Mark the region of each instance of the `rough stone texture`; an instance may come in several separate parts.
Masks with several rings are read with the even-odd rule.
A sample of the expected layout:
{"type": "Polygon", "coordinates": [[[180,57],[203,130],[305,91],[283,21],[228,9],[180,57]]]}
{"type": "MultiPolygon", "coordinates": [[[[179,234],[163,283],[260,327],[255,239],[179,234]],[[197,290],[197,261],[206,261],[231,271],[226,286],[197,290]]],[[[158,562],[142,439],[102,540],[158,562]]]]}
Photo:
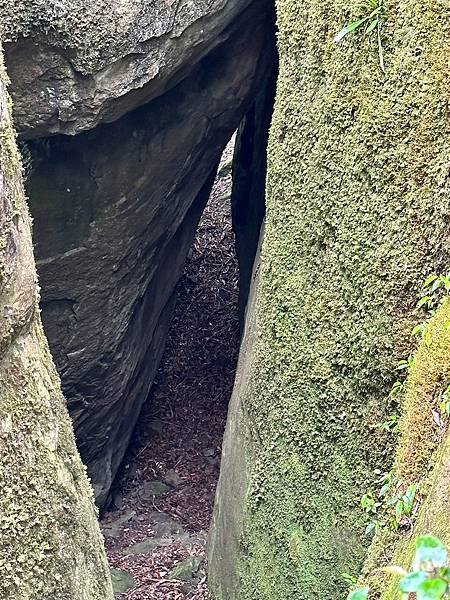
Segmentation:
{"type": "Polygon", "coordinates": [[[6,59],[14,86],[12,90],[16,127],[24,138],[39,137],[53,133],[76,133],[116,119],[135,108],[162,94],[188,74],[203,57],[230,38],[243,19],[243,13],[252,3],[265,5],[254,0],[101,0],[90,2],[81,0],[19,0],[15,2],[3,2],[0,6],[0,23],[5,24],[5,37],[15,42],[6,46],[6,59]]]}
{"type": "Polygon", "coordinates": [[[113,593],[91,489],[75,445],[72,427],[61,392],[59,380],[43,333],[37,304],[38,298],[28,210],[25,202],[20,164],[9,114],[10,105],[5,90],[6,79],[0,46],[0,549],[0,598],[7,600],[112,600],[113,593]]]}
{"type": "Polygon", "coordinates": [[[237,135],[233,163],[232,212],[233,226],[236,242],[236,251],[239,264],[239,303],[241,331],[244,327],[244,318],[251,280],[252,271],[259,240],[260,230],[265,215],[265,188],[267,168],[267,147],[270,124],[273,110],[278,69],[275,34],[272,41],[273,53],[272,69],[268,70],[266,80],[253,104],[248,111],[240,125],[237,135]]]}
{"type": "Polygon", "coordinates": [[[240,27],[230,39],[202,61],[188,77],[167,93],[115,122],[72,137],[60,136],[29,142],[32,159],[32,173],[28,182],[30,205],[35,222],[35,240],[42,294],[43,319],[75,426],[80,452],[89,470],[99,505],[103,504],[150,386],[161,355],[171,314],[172,292],[179,276],[199,218],[207,199],[221,151],[244,115],[270,65],[271,53],[266,50],[270,26],[265,20],[268,3],[257,3],[242,16],[240,27]]]}
{"type": "MultiPolygon", "coordinates": [[[[222,590],[227,590],[224,597],[239,598],[239,584],[240,533],[243,527],[245,498],[249,484],[249,476],[244,444],[248,438],[248,416],[243,399],[252,364],[256,332],[255,309],[256,293],[260,277],[260,247],[256,253],[255,263],[250,284],[244,331],[233,392],[229,406],[226,431],[222,447],[222,461],[208,545],[209,576],[208,581],[209,588],[221,598],[222,590]]],[[[259,239],[261,244],[263,237],[263,231],[259,239]]]]}
{"type": "MultiPolygon", "coordinates": [[[[339,575],[343,572],[357,574],[365,552],[364,521],[359,497],[372,486],[373,469],[385,467],[389,444],[385,433],[375,426],[385,420],[384,410],[398,359],[408,355],[418,286],[428,274],[446,270],[450,261],[448,237],[450,179],[449,174],[450,142],[448,127],[450,18],[444,2],[385,1],[382,36],[387,75],[380,71],[375,31],[367,40],[360,31],[335,45],[332,37],[352,18],[363,15],[330,0],[277,0],[280,72],[269,146],[267,197],[267,220],[256,309],[257,330],[245,387],[240,391],[242,411],[241,431],[248,431],[236,469],[226,463],[234,458],[225,455],[223,465],[230,477],[221,479],[217,494],[216,529],[225,522],[224,513],[243,512],[243,521],[228,519],[231,531],[213,534],[225,541],[220,551],[226,560],[211,562],[212,591],[219,600],[335,599],[344,597],[346,584],[339,575]],[[248,484],[239,507],[229,501],[241,462],[247,464],[248,484]],[[229,572],[228,564],[239,565],[229,572]]],[[[233,434],[231,424],[225,436],[225,449],[233,434]]]]}
{"type": "Polygon", "coordinates": [[[391,478],[393,482],[401,482],[405,489],[412,484],[417,485],[416,504],[412,529],[394,531],[387,527],[376,532],[367,556],[363,571],[364,582],[384,600],[400,599],[398,579],[378,571],[379,567],[388,563],[410,568],[415,552],[415,541],[417,536],[431,533],[439,537],[448,547],[450,543],[450,523],[448,506],[450,483],[450,438],[447,419],[441,412],[440,405],[443,393],[450,383],[450,298],[446,297],[426,326],[426,332],[415,355],[404,386],[401,405],[402,411],[399,423],[399,436],[391,478]]]}

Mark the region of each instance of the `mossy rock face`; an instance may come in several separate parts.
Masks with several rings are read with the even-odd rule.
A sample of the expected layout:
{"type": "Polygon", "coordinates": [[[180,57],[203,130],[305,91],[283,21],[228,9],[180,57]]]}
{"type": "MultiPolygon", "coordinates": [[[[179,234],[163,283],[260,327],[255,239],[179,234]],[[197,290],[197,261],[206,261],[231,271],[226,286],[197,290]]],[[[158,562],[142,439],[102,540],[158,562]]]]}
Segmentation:
{"type": "Polygon", "coordinates": [[[450,382],[450,299],[446,298],[435,315],[426,326],[423,339],[416,354],[406,382],[404,401],[402,407],[402,416],[399,424],[400,438],[396,452],[395,469],[398,478],[409,483],[419,482],[428,472],[434,451],[438,448],[443,438],[442,428],[445,424],[445,418],[442,414],[442,426],[433,417],[433,411],[440,413],[441,396],[450,382]]]}
{"type": "Polygon", "coordinates": [[[135,581],[131,574],[126,571],[118,569],[111,568],[111,578],[115,595],[119,595],[124,594],[130,590],[135,586],[135,581]]]}
{"type": "Polygon", "coordinates": [[[174,567],[170,573],[169,578],[172,579],[176,579],[184,581],[189,581],[195,577],[198,572],[203,560],[202,558],[192,556],[179,563],[174,567]]]}
{"type": "Polygon", "coordinates": [[[37,306],[38,295],[31,237],[31,225],[23,189],[21,169],[10,114],[10,102],[5,90],[6,78],[0,44],[0,546],[0,598],[7,600],[25,599],[30,600],[111,600],[113,593],[91,488],[76,448],[73,432],[58,378],[43,331],[37,306]]]}
{"type": "Polygon", "coordinates": [[[332,38],[352,17],[363,16],[330,0],[277,0],[280,72],[270,139],[267,190],[267,222],[255,312],[256,332],[250,353],[240,358],[248,375],[232,405],[224,455],[213,528],[210,573],[212,591],[219,600],[336,599],[346,594],[341,572],[357,574],[367,550],[360,496],[372,487],[375,467],[386,468],[390,453],[388,438],[374,426],[383,421],[389,390],[395,378],[396,361],[409,353],[419,284],[430,273],[443,271],[449,264],[448,238],[450,141],[447,128],[449,12],[443,2],[385,1],[382,35],[386,74],[380,70],[376,39],[358,32],[337,45],[332,38]],[[230,450],[235,420],[240,420],[240,456],[230,450]],[[232,511],[242,514],[242,519],[227,519],[232,511]],[[224,523],[232,526],[224,533],[224,523]]]}
{"type": "Polygon", "coordinates": [[[450,438],[447,418],[440,413],[441,394],[450,383],[450,298],[446,298],[428,324],[424,335],[407,378],[402,406],[402,416],[399,423],[399,438],[392,475],[406,487],[412,484],[418,485],[418,494],[423,500],[411,531],[395,533],[385,529],[376,534],[369,551],[363,570],[363,581],[384,600],[400,600],[397,578],[378,574],[375,569],[388,563],[410,568],[415,554],[415,541],[417,536],[427,534],[438,536],[446,545],[450,546],[450,519],[448,509],[448,502],[450,486],[450,438]]]}

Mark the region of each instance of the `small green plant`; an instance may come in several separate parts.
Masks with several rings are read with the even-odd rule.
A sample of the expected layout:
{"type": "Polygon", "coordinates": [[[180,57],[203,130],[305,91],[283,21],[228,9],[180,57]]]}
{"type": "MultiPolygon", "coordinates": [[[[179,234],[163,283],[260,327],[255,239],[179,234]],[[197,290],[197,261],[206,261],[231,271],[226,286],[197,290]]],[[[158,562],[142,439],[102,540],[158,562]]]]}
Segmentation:
{"type": "Polygon", "coordinates": [[[341,576],[344,581],[350,586],[355,586],[357,583],[357,578],[354,576],[348,573],[344,572],[345,573],[341,573],[341,576]]]}
{"type": "Polygon", "coordinates": [[[393,414],[388,416],[386,420],[379,424],[375,426],[378,429],[380,429],[389,433],[395,434],[399,433],[398,421],[399,421],[399,414],[393,414]]]}
{"type": "Polygon", "coordinates": [[[415,499],[417,490],[417,484],[411,484],[404,493],[396,497],[395,508],[395,513],[394,528],[397,529],[402,523],[405,518],[408,519],[411,517],[414,506],[415,499]]]}
{"type": "Polygon", "coordinates": [[[402,381],[396,380],[398,381],[395,381],[389,393],[389,397],[393,399],[397,398],[399,395],[403,390],[404,383],[402,381]]]}
{"type": "Polygon", "coordinates": [[[426,329],[426,324],[427,323],[423,322],[418,324],[412,329],[411,335],[414,337],[419,337],[417,336],[423,337],[425,333],[426,329]]]}
{"type": "Polygon", "coordinates": [[[450,273],[437,275],[434,274],[428,277],[425,281],[422,287],[422,295],[417,304],[417,308],[425,307],[427,310],[432,311],[442,297],[442,295],[450,295],[450,273]]]}
{"type": "MultiPolygon", "coordinates": [[[[425,309],[428,313],[425,321],[417,324],[413,329],[411,333],[413,337],[421,337],[427,346],[431,345],[432,341],[428,327],[429,318],[435,314],[436,307],[445,295],[450,295],[450,273],[438,275],[433,274],[424,281],[422,288],[422,294],[416,306],[417,309],[425,309]]],[[[450,321],[443,326],[447,329],[450,329],[450,321]]]]}
{"type": "Polygon", "coordinates": [[[361,506],[364,511],[371,519],[366,528],[366,534],[370,534],[375,530],[381,529],[386,527],[394,531],[411,528],[412,523],[412,519],[416,506],[420,500],[418,493],[418,487],[415,483],[408,486],[401,481],[395,479],[392,473],[383,473],[377,482],[380,487],[377,493],[367,493],[362,496],[361,501],[361,506]]]}
{"type": "Polygon", "coordinates": [[[382,17],[383,7],[383,0],[364,0],[358,5],[366,14],[360,18],[347,24],[344,28],[340,30],[333,40],[337,44],[349,34],[359,29],[364,28],[366,37],[372,32],[376,30],[377,38],[380,69],[385,73],[384,57],[381,36],[382,17]]]}
{"type": "MultiPolygon", "coordinates": [[[[427,535],[416,538],[416,550],[411,572],[399,566],[390,566],[379,569],[378,571],[389,573],[401,577],[398,584],[402,600],[407,600],[414,597],[418,600],[441,600],[450,598],[450,569],[448,565],[448,552],[442,541],[433,536],[427,535]]],[[[370,588],[366,587],[353,590],[349,594],[346,600],[365,600],[369,599],[370,588]]]]}
{"type": "Polygon", "coordinates": [[[413,366],[414,362],[414,357],[411,353],[406,360],[404,359],[400,360],[396,368],[397,370],[401,370],[405,369],[408,370],[413,366]]]}
{"type": "Polygon", "coordinates": [[[366,513],[371,514],[376,514],[377,510],[382,504],[381,502],[377,502],[371,493],[367,494],[364,494],[361,499],[361,506],[366,513]]]}

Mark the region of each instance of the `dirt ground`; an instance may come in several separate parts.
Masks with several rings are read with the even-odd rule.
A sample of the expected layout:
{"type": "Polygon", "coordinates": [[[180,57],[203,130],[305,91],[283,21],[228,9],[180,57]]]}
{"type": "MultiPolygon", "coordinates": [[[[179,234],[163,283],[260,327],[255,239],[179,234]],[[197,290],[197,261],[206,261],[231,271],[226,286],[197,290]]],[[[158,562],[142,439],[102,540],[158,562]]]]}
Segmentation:
{"type": "Polygon", "coordinates": [[[121,482],[114,494],[115,509],[108,512],[101,521],[118,597],[129,600],[157,600],[208,599],[207,582],[206,543],[219,471],[222,439],[226,419],[227,407],[233,384],[239,344],[238,301],[238,273],[230,215],[231,165],[232,145],[227,148],[207,207],[202,217],[184,272],[177,289],[178,300],[165,352],[151,396],[142,413],[130,448],[124,462],[121,482]]]}

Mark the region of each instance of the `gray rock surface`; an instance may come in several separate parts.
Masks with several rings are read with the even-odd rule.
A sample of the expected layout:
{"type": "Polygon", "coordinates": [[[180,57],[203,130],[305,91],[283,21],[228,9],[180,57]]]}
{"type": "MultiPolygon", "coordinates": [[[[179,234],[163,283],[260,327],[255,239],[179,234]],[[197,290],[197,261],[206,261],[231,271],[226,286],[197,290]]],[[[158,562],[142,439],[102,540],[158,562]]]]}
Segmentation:
{"type": "Polygon", "coordinates": [[[278,69],[276,51],[275,40],[273,40],[273,68],[267,72],[267,77],[256,98],[240,125],[237,135],[233,163],[232,210],[233,227],[236,241],[236,252],[239,264],[239,304],[241,331],[243,331],[245,311],[251,283],[252,272],[260,235],[260,230],[265,214],[265,193],[267,162],[267,146],[276,88],[276,81],[278,69]]]}
{"type": "Polygon", "coordinates": [[[115,595],[117,597],[127,592],[132,589],[135,585],[135,581],[131,574],[126,571],[118,569],[111,568],[111,578],[115,595]]]}
{"type": "Polygon", "coordinates": [[[184,80],[162,96],[116,121],[72,137],[58,136],[29,142],[32,170],[28,183],[30,206],[35,221],[34,232],[42,294],[43,319],[75,426],[79,448],[90,474],[99,506],[103,505],[158,366],[171,316],[173,290],[181,272],[197,223],[207,199],[221,152],[253,100],[270,66],[272,55],[267,43],[271,24],[265,19],[268,3],[258,2],[241,17],[238,30],[223,44],[202,60],[184,80]]]}
{"type": "MultiPolygon", "coordinates": [[[[19,0],[0,5],[0,23],[5,24],[5,38],[14,42],[5,44],[6,61],[13,84],[11,91],[14,103],[16,128],[25,139],[57,133],[74,134],[94,127],[100,123],[113,121],[133,109],[164,93],[191,72],[201,59],[233,36],[252,0],[102,0],[91,2],[79,0],[19,0]]],[[[253,1],[264,9],[264,1],[253,1]]]]}
{"type": "Polygon", "coordinates": [[[237,598],[239,594],[239,579],[238,558],[241,547],[241,536],[245,515],[244,500],[249,484],[249,474],[245,445],[250,439],[247,407],[243,401],[243,392],[248,384],[251,368],[254,358],[254,344],[257,331],[256,314],[257,290],[260,278],[261,248],[264,233],[262,232],[257,250],[248,299],[244,333],[240,351],[234,387],[228,412],[227,424],[222,447],[222,457],[220,475],[216,492],[213,516],[208,543],[208,574],[209,587],[215,598],[237,598]]]}
{"type": "Polygon", "coordinates": [[[201,557],[191,556],[186,559],[178,563],[169,574],[169,579],[176,579],[184,581],[189,581],[195,577],[198,572],[200,567],[203,560],[201,557]]]}

